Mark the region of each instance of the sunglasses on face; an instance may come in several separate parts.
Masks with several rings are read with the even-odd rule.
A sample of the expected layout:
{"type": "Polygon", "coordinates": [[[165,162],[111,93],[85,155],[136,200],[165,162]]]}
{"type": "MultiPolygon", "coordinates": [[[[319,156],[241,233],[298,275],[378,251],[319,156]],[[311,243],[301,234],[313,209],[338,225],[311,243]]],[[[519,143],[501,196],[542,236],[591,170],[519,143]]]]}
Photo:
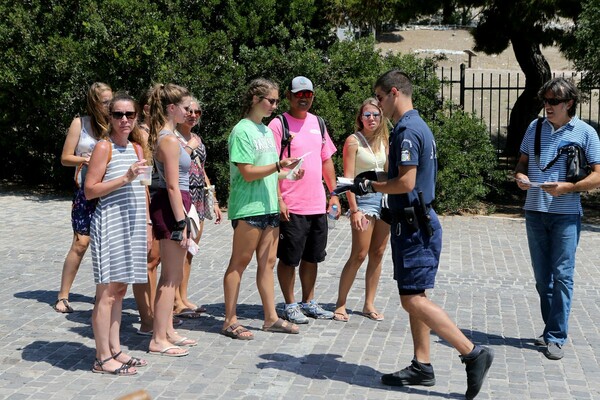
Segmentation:
{"type": "Polygon", "coordinates": [[[261,99],[267,100],[271,105],[278,105],[280,103],[280,99],[273,99],[265,97],[261,97],[261,99]]]}
{"type": "Polygon", "coordinates": [[[381,114],[378,112],[365,112],[362,114],[364,118],[369,119],[367,118],[373,117],[374,119],[380,117],[381,114]]]}
{"type": "Polygon", "coordinates": [[[544,98],[543,101],[544,104],[548,104],[552,106],[555,106],[561,103],[568,101],[568,99],[552,98],[544,98]]]}
{"type": "Polygon", "coordinates": [[[125,116],[128,120],[132,120],[136,118],[137,113],[135,111],[131,111],[121,112],[115,111],[111,113],[112,118],[119,120],[123,118],[125,116]]]}
{"type": "Polygon", "coordinates": [[[310,91],[298,91],[300,92],[293,93],[294,97],[301,99],[302,98],[310,99],[311,98],[314,96],[314,93],[310,91]]]}
{"type": "Polygon", "coordinates": [[[189,107],[184,107],[184,111],[185,110],[187,114],[193,114],[197,117],[200,117],[201,115],[201,110],[196,110],[192,109],[189,107]]]}

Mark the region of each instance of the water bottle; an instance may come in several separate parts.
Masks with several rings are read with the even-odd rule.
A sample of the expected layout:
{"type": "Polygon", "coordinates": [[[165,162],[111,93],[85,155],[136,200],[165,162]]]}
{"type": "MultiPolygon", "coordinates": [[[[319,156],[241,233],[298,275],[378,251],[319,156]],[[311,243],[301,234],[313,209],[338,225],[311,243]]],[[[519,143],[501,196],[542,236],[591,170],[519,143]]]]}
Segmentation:
{"type": "Polygon", "coordinates": [[[333,205],[330,212],[328,214],[328,227],[329,229],[333,229],[335,226],[336,222],[336,218],[338,209],[337,205],[333,205]]]}

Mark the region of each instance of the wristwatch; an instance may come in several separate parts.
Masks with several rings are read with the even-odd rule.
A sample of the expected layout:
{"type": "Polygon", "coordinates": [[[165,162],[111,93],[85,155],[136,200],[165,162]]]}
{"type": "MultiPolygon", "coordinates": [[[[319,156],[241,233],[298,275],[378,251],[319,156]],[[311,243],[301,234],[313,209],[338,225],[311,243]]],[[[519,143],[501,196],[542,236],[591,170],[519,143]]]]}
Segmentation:
{"type": "Polygon", "coordinates": [[[174,226],[173,227],[173,231],[182,231],[185,229],[186,225],[186,220],[184,219],[181,220],[176,222],[174,226]]]}

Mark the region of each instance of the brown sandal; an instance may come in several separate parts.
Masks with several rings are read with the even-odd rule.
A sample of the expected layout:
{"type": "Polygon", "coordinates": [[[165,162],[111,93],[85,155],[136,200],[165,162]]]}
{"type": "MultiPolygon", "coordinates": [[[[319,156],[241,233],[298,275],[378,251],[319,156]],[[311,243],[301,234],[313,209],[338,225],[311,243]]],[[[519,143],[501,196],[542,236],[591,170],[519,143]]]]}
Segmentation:
{"type": "Polygon", "coordinates": [[[289,322],[280,318],[274,323],[268,327],[263,324],[262,330],[266,332],[280,333],[295,334],[299,334],[299,327],[295,324],[289,322]]]}
{"type": "Polygon", "coordinates": [[[70,305],[67,298],[61,298],[57,300],[53,306],[52,306],[55,311],[61,313],[72,313],[75,311],[74,310],[70,305]],[[65,310],[63,311],[58,309],[57,306],[61,301],[65,307],[65,310]]]}
{"type": "Polygon", "coordinates": [[[120,376],[129,376],[136,375],[138,371],[130,371],[130,366],[123,364],[119,367],[112,371],[104,369],[103,365],[107,362],[113,359],[113,357],[110,357],[101,361],[96,358],[92,368],[92,372],[96,373],[105,374],[110,374],[120,376]]]}
{"type": "Polygon", "coordinates": [[[236,322],[225,329],[220,330],[222,334],[233,339],[244,340],[254,340],[254,335],[252,334],[244,336],[240,335],[246,332],[251,332],[240,324],[236,322]]]}
{"type": "MultiPolygon", "coordinates": [[[[136,357],[130,356],[130,358],[127,362],[123,362],[121,363],[129,367],[143,367],[148,365],[148,363],[146,360],[136,357]]],[[[112,358],[119,362],[122,362],[116,359],[122,354],[122,351],[117,352],[119,353],[114,354],[112,358]]]]}

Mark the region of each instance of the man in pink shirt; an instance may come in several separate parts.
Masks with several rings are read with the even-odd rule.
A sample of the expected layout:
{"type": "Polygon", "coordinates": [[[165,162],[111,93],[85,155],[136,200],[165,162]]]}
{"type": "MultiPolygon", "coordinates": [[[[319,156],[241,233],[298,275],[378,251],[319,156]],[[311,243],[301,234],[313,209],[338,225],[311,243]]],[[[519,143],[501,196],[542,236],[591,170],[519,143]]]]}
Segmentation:
{"type": "MultiPolygon", "coordinates": [[[[337,151],[326,129],[322,134],[318,117],[308,112],[312,104],[314,96],[313,84],[308,78],[300,76],[293,79],[286,94],[290,107],[289,112],[283,114],[293,138],[283,150],[283,157],[303,157],[302,167],[305,171],[303,179],[297,181],[279,180],[280,236],[277,255],[279,259],[277,270],[278,278],[285,301],[284,317],[296,324],[308,323],[308,316],[319,319],[333,319],[333,312],[325,310],[313,299],[317,273],[317,264],[325,260],[328,230],[326,213],[332,209],[333,205],[337,205],[337,219],[341,209],[337,196],[331,196],[328,203],[323,183],[324,180],[330,192],[336,187],[336,176],[332,156],[337,151]],[[295,270],[298,265],[302,291],[302,301],[297,303],[294,296],[295,270]]],[[[268,126],[273,132],[278,151],[282,154],[281,141],[283,133],[282,121],[275,117],[268,126]]]]}

